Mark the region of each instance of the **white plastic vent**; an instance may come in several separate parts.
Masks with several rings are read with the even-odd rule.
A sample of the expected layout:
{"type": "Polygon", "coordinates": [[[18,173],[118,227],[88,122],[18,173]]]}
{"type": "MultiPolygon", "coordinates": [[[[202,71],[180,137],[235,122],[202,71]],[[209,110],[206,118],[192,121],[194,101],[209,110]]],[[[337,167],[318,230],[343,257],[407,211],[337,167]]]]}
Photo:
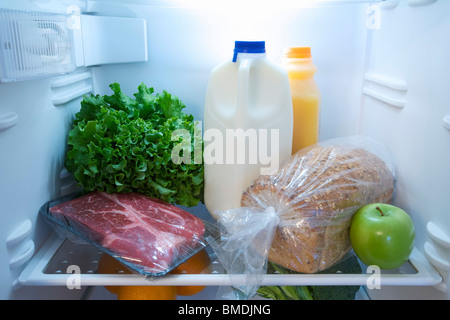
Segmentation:
{"type": "Polygon", "coordinates": [[[67,73],[75,70],[74,52],[72,43],[72,33],[69,29],[67,23],[69,16],[64,14],[60,14],[9,10],[0,10],[0,82],[7,82],[36,79],[54,75],[67,73]]]}

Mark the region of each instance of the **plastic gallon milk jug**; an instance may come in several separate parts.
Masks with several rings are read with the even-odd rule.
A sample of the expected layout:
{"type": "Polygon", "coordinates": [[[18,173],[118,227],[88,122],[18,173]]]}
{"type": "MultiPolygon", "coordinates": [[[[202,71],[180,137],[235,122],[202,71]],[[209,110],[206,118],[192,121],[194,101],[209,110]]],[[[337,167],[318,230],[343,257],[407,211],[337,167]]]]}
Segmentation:
{"type": "Polygon", "coordinates": [[[288,72],[290,84],[293,103],[293,115],[294,123],[292,152],[295,153],[299,150],[307,146],[317,143],[319,138],[320,93],[317,85],[313,77],[316,71],[316,68],[312,61],[311,51],[309,47],[291,47],[285,49],[283,60],[283,66],[288,72]]]}
{"type": "Polygon", "coordinates": [[[252,181],[261,175],[274,173],[282,162],[290,157],[292,145],[293,113],[289,82],[286,70],[266,58],[265,41],[236,41],[233,58],[216,66],[211,73],[206,95],[204,115],[204,127],[205,205],[213,217],[217,219],[216,211],[232,209],[240,207],[242,193],[251,185],[252,181]]]}

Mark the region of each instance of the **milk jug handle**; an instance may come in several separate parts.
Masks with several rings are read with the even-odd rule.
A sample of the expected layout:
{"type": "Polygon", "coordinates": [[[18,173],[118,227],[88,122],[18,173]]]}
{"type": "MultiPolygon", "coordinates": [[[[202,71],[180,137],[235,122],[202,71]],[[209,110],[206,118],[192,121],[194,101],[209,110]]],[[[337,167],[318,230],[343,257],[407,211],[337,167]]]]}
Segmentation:
{"type": "Polygon", "coordinates": [[[241,59],[238,70],[238,80],[237,99],[237,103],[236,118],[239,123],[237,125],[243,128],[246,124],[240,122],[247,118],[246,117],[248,112],[248,103],[249,81],[249,76],[251,65],[252,59],[241,59]]]}

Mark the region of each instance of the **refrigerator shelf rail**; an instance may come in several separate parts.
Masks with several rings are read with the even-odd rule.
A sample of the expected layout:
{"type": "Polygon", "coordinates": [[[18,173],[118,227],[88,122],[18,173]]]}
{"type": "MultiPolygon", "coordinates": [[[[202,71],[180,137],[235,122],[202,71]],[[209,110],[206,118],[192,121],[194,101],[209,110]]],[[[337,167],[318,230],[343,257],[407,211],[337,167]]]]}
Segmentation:
{"type": "MultiPolygon", "coordinates": [[[[18,281],[22,286],[72,286],[75,280],[82,286],[131,285],[188,285],[227,286],[231,285],[230,276],[226,274],[217,259],[211,253],[212,263],[212,272],[207,274],[170,274],[156,278],[149,278],[136,274],[117,274],[113,275],[96,273],[97,264],[101,254],[98,250],[89,245],[77,244],[53,234],[27,265],[19,276],[18,281]]],[[[437,286],[442,282],[442,278],[421,253],[415,248],[412,253],[408,262],[398,269],[392,270],[384,270],[378,275],[366,266],[361,269],[369,273],[353,274],[266,274],[261,285],[331,285],[394,286],[437,286]]],[[[233,281],[240,280],[245,281],[245,275],[233,275],[233,281]]]]}

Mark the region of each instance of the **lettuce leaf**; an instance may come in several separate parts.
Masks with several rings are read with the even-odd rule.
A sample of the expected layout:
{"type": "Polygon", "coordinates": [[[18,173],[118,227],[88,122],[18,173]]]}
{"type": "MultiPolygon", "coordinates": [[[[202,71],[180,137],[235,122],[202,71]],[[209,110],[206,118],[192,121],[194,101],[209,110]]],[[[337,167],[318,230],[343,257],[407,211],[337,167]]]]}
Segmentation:
{"type": "Polygon", "coordinates": [[[110,193],[121,192],[137,192],[172,203],[187,206],[194,206],[203,200],[203,164],[197,158],[194,162],[194,150],[202,152],[203,143],[197,129],[193,116],[183,112],[185,105],[176,97],[165,91],[155,95],[153,89],[142,83],[132,98],[122,92],[119,84],[113,82],[110,86],[113,95],[90,95],[83,98],[80,110],[75,116],[73,127],[69,133],[65,165],[82,187],[87,191],[99,190],[110,193]],[[188,160],[178,164],[172,161],[172,151],[180,141],[172,137],[173,132],[180,129],[186,130],[192,138],[190,142],[183,141],[187,146],[188,160]]]}

